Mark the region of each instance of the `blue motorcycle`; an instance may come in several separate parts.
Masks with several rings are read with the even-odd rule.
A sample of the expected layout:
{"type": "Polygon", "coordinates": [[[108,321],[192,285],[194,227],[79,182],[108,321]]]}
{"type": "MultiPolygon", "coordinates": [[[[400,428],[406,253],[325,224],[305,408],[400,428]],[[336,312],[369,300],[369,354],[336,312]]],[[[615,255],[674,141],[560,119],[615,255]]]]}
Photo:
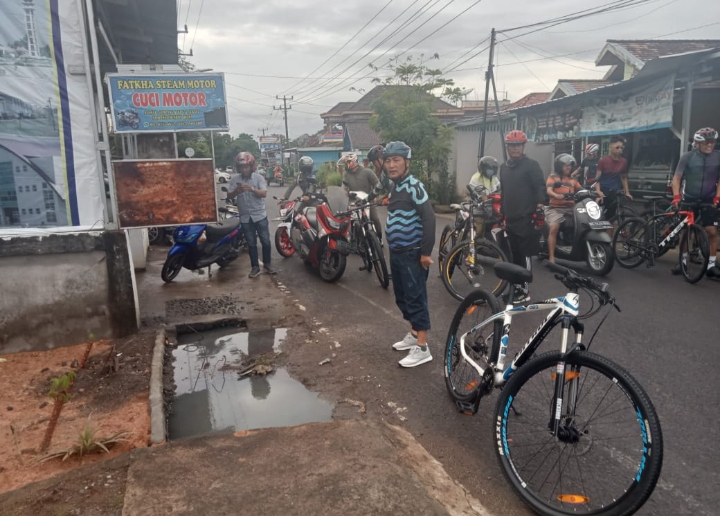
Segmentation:
{"type": "Polygon", "coordinates": [[[216,225],[199,224],[180,226],[176,228],[173,234],[174,244],[170,250],[162,269],[161,276],[164,282],[171,282],[179,273],[183,267],[189,270],[196,270],[216,264],[221,268],[227,266],[239,256],[241,249],[247,247],[239,218],[234,217],[227,219],[216,225]]]}

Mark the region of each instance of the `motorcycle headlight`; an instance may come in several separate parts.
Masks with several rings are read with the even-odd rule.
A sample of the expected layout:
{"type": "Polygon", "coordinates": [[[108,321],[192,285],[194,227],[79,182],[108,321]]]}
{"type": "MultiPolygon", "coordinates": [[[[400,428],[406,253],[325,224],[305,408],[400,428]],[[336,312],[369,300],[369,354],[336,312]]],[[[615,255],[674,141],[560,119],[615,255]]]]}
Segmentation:
{"type": "Polygon", "coordinates": [[[339,230],[341,226],[342,225],[331,218],[329,216],[327,219],[328,225],[332,228],[336,230],[339,230]]]}
{"type": "Polygon", "coordinates": [[[281,210],[280,208],[280,216],[282,217],[286,216],[287,212],[287,209],[282,208],[281,210]]]}
{"type": "Polygon", "coordinates": [[[601,210],[598,204],[593,201],[589,201],[586,205],[586,209],[588,214],[592,219],[597,220],[601,217],[601,210]]]}

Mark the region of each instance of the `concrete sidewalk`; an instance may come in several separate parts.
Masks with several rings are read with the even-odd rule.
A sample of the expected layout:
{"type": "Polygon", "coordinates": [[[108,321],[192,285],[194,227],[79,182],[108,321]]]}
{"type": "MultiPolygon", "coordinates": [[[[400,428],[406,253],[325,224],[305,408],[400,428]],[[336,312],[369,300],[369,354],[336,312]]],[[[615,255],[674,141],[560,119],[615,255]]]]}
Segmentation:
{"type": "Polygon", "coordinates": [[[490,515],[477,500],[448,476],[440,464],[406,430],[380,422],[353,420],[312,424],[190,439],[134,452],[127,479],[123,516],[184,515],[237,515],[241,514],[342,516],[349,515],[490,515]]]}

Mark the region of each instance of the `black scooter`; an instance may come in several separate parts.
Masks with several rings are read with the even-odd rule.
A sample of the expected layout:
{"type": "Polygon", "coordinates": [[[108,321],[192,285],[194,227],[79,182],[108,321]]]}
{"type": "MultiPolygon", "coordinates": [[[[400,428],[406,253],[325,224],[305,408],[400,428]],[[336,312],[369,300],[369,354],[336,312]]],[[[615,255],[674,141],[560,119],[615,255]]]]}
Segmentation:
{"type": "MultiPolygon", "coordinates": [[[[598,196],[595,192],[588,190],[581,190],[573,194],[566,194],[564,199],[575,201],[572,218],[567,217],[561,226],[558,235],[555,250],[555,258],[571,261],[585,261],[590,270],[597,275],[603,276],[609,273],[613,267],[615,260],[614,250],[611,244],[612,239],[608,232],[612,228],[612,224],[604,218],[603,209],[593,200],[598,196]]],[[[547,239],[549,227],[546,223],[545,233],[541,241],[541,257],[545,258],[548,254],[547,239]]],[[[561,182],[557,182],[556,187],[562,186],[561,182]]]]}

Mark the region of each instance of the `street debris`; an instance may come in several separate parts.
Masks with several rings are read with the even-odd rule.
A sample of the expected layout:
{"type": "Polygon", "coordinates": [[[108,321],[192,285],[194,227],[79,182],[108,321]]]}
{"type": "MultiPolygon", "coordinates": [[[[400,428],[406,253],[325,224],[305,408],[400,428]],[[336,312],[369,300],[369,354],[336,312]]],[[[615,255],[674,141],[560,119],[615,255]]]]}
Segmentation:
{"type": "Polygon", "coordinates": [[[405,417],[402,413],[407,411],[407,407],[399,407],[397,403],[391,401],[386,404],[393,410],[394,413],[402,422],[407,421],[407,417],[405,417]]]}
{"type": "Polygon", "coordinates": [[[325,364],[331,363],[331,359],[330,358],[326,358],[319,362],[320,367],[321,366],[325,364]]]}
{"type": "Polygon", "coordinates": [[[366,408],[365,403],[347,398],[346,397],[343,401],[343,402],[353,406],[359,407],[358,413],[362,414],[366,413],[366,408]]]}
{"type": "Polygon", "coordinates": [[[338,341],[334,341],[334,344],[335,348],[340,348],[341,346],[341,345],[338,341]]]}
{"type": "Polygon", "coordinates": [[[297,307],[302,311],[306,311],[306,307],[300,304],[298,304],[297,307]]]}

